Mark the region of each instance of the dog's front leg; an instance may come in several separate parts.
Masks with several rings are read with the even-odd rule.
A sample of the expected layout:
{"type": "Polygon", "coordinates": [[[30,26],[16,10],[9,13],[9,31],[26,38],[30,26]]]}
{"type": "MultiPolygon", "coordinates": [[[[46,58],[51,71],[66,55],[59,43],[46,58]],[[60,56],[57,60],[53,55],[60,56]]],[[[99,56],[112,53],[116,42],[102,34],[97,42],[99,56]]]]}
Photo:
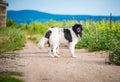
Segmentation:
{"type": "Polygon", "coordinates": [[[48,51],[49,56],[54,57],[51,53],[53,52],[52,48],[50,47],[49,46],[48,51]]]}
{"type": "Polygon", "coordinates": [[[75,58],[76,57],[78,56],[74,55],[75,48],[75,44],[74,43],[70,43],[69,49],[72,56],[73,57],[75,58]]]}

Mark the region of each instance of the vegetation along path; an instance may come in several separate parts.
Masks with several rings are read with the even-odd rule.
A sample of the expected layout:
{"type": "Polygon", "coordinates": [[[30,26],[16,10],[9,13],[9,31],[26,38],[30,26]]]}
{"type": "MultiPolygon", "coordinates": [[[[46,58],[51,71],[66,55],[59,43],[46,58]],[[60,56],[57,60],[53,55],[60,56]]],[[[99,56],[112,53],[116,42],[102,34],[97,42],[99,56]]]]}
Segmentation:
{"type": "Polygon", "coordinates": [[[18,53],[20,57],[17,61],[19,63],[18,68],[20,71],[24,73],[24,76],[21,78],[27,82],[120,82],[120,66],[110,65],[105,63],[105,60],[108,54],[108,53],[104,51],[94,52],[88,52],[87,50],[81,49],[75,51],[75,52],[78,57],[76,58],[72,58],[69,54],[68,48],[60,49],[61,53],[60,58],[53,58],[49,57],[47,53],[47,49],[43,49],[41,50],[34,44],[30,41],[27,41],[26,45],[23,50],[18,51],[15,53],[18,53]]]}

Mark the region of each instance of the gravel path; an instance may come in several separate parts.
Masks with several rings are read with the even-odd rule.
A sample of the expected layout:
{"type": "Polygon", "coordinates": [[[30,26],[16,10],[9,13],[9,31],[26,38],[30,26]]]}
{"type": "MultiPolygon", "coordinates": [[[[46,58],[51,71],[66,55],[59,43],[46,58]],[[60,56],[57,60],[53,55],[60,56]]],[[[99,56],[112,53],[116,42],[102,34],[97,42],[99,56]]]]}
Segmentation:
{"type": "Polygon", "coordinates": [[[68,49],[64,48],[65,49],[61,49],[61,53],[62,53],[60,58],[53,58],[49,57],[47,53],[47,49],[45,49],[41,50],[36,47],[36,45],[29,41],[27,41],[26,46],[23,50],[15,52],[19,54],[20,58],[18,60],[17,58],[17,63],[18,69],[24,73],[24,76],[21,78],[25,80],[25,82],[120,82],[120,66],[117,66],[105,64],[105,60],[107,56],[107,52],[102,51],[98,52],[88,52],[88,51],[83,49],[77,50],[75,52],[78,57],[76,58],[72,58],[69,54],[68,49]]]}

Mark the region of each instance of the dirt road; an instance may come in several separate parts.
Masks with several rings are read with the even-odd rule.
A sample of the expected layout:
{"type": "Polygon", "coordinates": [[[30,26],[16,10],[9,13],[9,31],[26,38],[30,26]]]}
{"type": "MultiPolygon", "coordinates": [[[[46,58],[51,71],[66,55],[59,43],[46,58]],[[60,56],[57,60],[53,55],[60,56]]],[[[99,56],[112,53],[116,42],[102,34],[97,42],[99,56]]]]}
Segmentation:
{"type": "Polygon", "coordinates": [[[107,53],[103,51],[97,52],[88,52],[88,51],[83,49],[77,50],[75,52],[78,57],[76,58],[72,58],[69,54],[68,49],[61,49],[61,53],[62,53],[60,58],[53,58],[49,57],[47,53],[47,49],[45,49],[41,50],[36,47],[36,45],[29,41],[28,40],[26,46],[23,50],[15,52],[18,53],[20,57],[21,58],[17,59],[17,63],[18,69],[24,73],[24,76],[21,78],[25,80],[25,82],[120,82],[120,66],[117,66],[105,64],[105,56],[107,56],[107,53]]]}

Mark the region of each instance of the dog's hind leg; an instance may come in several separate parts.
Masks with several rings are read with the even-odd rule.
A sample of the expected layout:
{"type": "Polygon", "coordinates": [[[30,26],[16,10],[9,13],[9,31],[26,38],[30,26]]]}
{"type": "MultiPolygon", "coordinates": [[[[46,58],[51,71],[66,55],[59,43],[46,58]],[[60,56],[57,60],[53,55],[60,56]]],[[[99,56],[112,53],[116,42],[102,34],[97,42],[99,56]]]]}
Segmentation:
{"type": "Polygon", "coordinates": [[[48,47],[49,45],[48,49],[48,53],[50,57],[55,57],[51,54],[53,51],[52,47],[49,41],[48,42],[48,47]]]}
{"type": "Polygon", "coordinates": [[[57,47],[55,45],[53,48],[53,53],[55,57],[60,57],[57,53],[57,47]]]}
{"type": "Polygon", "coordinates": [[[48,47],[48,53],[50,57],[54,57],[54,55],[52,55],[52,51],[53,51],[51,47],[48,47]]]}
{"type": "Polygon", "coordinates": [[[56,49],[57,54],[60,54],[59,49],[59,45],[56,49]]]}

